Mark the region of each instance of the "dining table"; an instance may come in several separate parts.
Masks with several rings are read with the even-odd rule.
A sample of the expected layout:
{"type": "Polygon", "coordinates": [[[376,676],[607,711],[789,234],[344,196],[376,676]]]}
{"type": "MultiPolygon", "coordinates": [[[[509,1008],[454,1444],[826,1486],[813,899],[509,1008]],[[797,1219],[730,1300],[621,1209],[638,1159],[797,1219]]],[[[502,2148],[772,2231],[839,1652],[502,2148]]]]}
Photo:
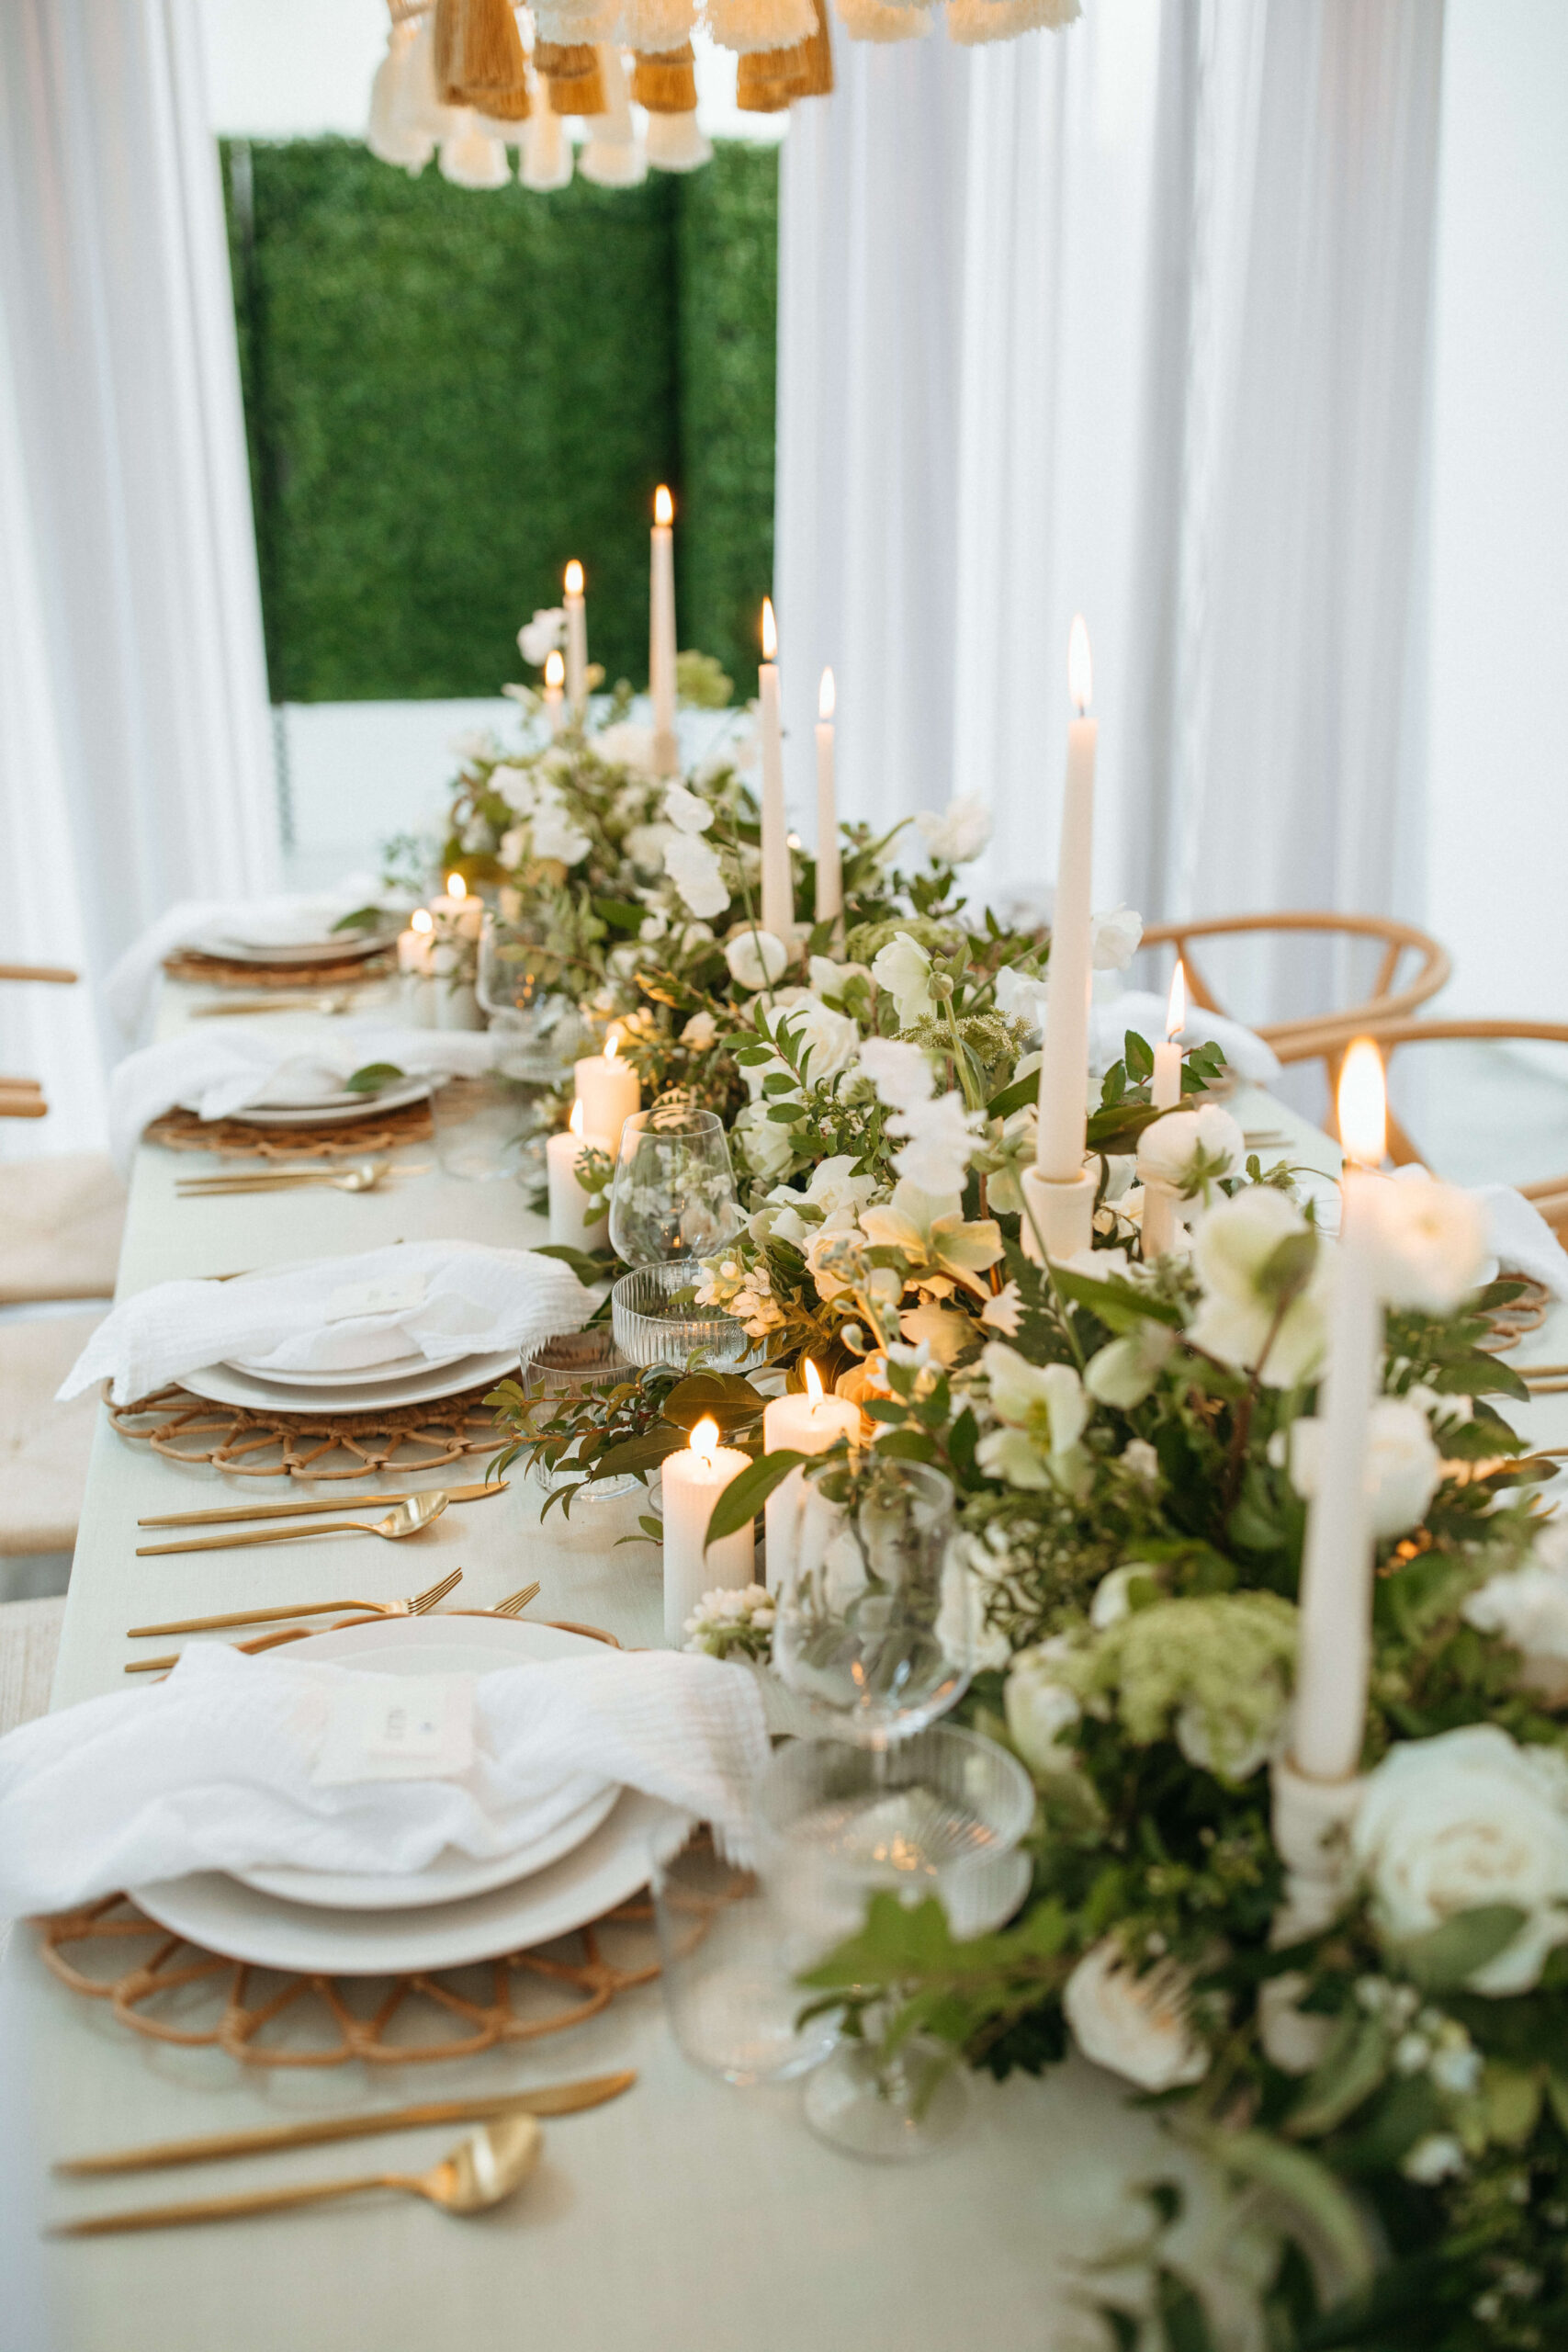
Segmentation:
{"type": "MultiPolygon", "coordinates": [[[[689,2064],[668,2031],[657,1982],[624,1993],[570,2030],[434,2064],[243,2067],[219,2048],[183,2049],[140,2037],[48,1972],[32,1922],[12,1928],[0,1988],[6,2224],[14,2259],[0,2305],[39,2313],[49,2352],[417,2352],[426,2345],[568,2352],[856,2352],[887,2340],[923,2352],[977,2343],[998,2352],[1087,2343],[1081,2306],[1108,2290],[1095,2259],[1142,2233],[1139,2181],[1179,2177],[1192,2192],[1175,2251],[1228,2260],[1223,2196],[1125,2088],[1077,2058],[1040,2076],[970,2077],[968,2123],[957,2143],[918,2164],[863,2164],[816,2140],[801,2120],[797,2084],[738,2088],[689,2064]],[[626,2096],[546,2124],[542,2159],[518,2194],[467,2220],[392,2193],[202,2226],[75,2241],[49,2236],[48,2226],[120,2207],[434,2162],[460,2136],[449,2123],[342,2145],[102,2181],[54,2177],[57,2160],[133,2144],[550,2085],[626,2067],[637,2075],[626,2096]]],[[[520,1464],[501,1498],[453,1508],[405,1545],[327,1535],[304,1543],[138,1559],[138,1519],[266,1498],[353,1505],[353,1483],[241,1477],[175,1461],[120,1435],[100,1411],[66,1607],[52,1707],[124,1690],[129,1625],[343,1593],[390,1600],[461,1566],[463,1603],[480,1609],[537,1578],[534,1615],[600,1626],[628,1648],[663,1641],[660,1549],[637,1535],[643,1494],[554,1510],[520,1464]]],[[[525,1249],[546,1236],[519,1183],[448,1177],[428,1140],[400,1145],[379,1188],[181,1198],[175,1181],[220,1163],[144,1144],[134,1165],[118,1296],[176,1277],[210,1276],[430,1238],[525,1249]]],[[[1309,1121],[1269,1094],[1244,1086],[1230,1104],[1266,1162],[1286,1156],[1327,1190],[1339,1152],[1309,1121]]],[[[1543,1444],[1568,1437],[1568,1396],[1546,1396],[1522,1410],[1530,1436],[1543,1444]]],[[[1568,1355],[1568,1311],[1557,1306],[1519,1352],[1545,1362],[1568,1355]]],[[[483,1456],[445,1470],[362,1483],[400,1491],[483,1476],[483,1456]]],[[[175,1034],[202,992],[166,983],[159,1032],[175,1034]]]]}

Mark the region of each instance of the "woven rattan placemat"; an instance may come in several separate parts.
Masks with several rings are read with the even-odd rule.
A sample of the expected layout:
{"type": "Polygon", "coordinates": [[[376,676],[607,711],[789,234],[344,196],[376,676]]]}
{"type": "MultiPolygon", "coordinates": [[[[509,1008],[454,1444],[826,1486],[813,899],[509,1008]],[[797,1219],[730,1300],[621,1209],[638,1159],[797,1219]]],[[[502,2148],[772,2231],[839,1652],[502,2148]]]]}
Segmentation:
{"type": "Polygon", "coordinates": [[[387,952],[307,965],[254,963],[209,956],[195,950],[181,949],[164,959],[163,969],[173,979],[216,987],[268,990],[295,990],[311,993],[388,976],[397,970],[395,957],[387,952]]]}
{"type": "Polygon", "coordinates": [[[288,1413],[218,1404],[197,1397],[175,1384],[129,1406],[107,1406],[111,1422],[120,1435],[185,1464],[209,1464],[229,1476],[346,1481],[436,1468],[467,1456],[496,1452],[508,1442],[509,1432],[498,1430],[483,1400],[491,1384],[433,1402],[355,1413],[288,1413]]]}
{"type": "Polygon", "coordinates": [[[175,1109],[164,1114],[145,1129],[143,1140],[177,1151],[211,1153],[222,1157],[256,1157],[265,1159],[363,1158],[430,1137],[434,1129],[428,1097],[380,1115],[332,1124],[279,1127],[258,1125],[237,1117],[206,1121],[189,1111],[175,1109]]]}

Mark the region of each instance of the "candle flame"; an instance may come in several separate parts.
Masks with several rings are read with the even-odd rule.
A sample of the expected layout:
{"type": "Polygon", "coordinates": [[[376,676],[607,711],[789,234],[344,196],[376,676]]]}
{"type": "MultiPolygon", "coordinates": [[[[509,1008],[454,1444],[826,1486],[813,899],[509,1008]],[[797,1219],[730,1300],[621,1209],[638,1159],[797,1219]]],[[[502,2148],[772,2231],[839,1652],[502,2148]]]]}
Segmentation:
{"type": "Polygon", "coordinates": [[[568,1124],[570,1131],[573,1136],[581,1137],[583,1132],[583,1106],[581,1101],[578,1100],[574,1103],[568,1124]]]}
{"type": "Polygon", "coordinates": [[[434,917],[428,909],[422,907],[413,910],[410,918],[411,928],[418,933],[430,933],[434,928],[434,917]]]}
{"type": "Polygon", "coordinates": [[[719,1441],[719,1432],[716,1423],[709,1417],[704,1417],[692,1430],[688,1447],[708,1468],[713,1465],[719,1441]]]}
{"type": "Polygon", "coordinates": [[[1092,667],[1089,637],[1083,616],[1075,615],[1070,632],[1068,658],[1069,694],[1081,718],[1085,715],[1092,697],[1092,667]]]}
{"type": "Polygon", "coordinates": [[[1337,1106],[1341,1139],[1347,1159],[1365,1168],[1379,1168],[1386,1150],[1386,1091],[1382,1066],[1376,1046],[1369,1037],[1355,1039],[1346,1054],[1338,1083],[1337,1106]]]}
{"type": "Polygon", "coordinates": [[[449,897],[461,901],[468,894],[468,887],[465,879],[461,873],[455,871],[447,876],[447,890],[449,897]]]}
{"type": "Polygon", "coordinates": [[[564,684],[565,671],[564,657],[558,650],[554,650],[547,653],[545,669],[545,676],[547,688],[560,689],[564,684]]]}
{"type": "Polygon", "coordinates": [[[1167,1027],[1167,1040],[1176,1038],[1185,1026],[1186,1013],[1186,985],[1183,961],[1179,957],[1173,974],[1168,1001],[1167,1027]]]}
{"type": "Polygon", "coordinates": [[[832,720],[836,707],[836,686],[832,669],[829,667],[824,669],[820,682],[818,712],[819,719],[825,723],[832,720]]]}
{"type": "Polygon", "coordinates": [[[613,1028],[607,1035],[604,1049],[604,1059],[612,1060],[618,1055],[620,1045],[620,1032],[613,1028]]]}
{"type": "Polygon", "coordinates": [[[578,596],[583,593],[584,580],[583,568],[579,560],[573,560],[566,565],[564,576],[564,589],[567,595],[578,596]]]}
{"type": "Polygon", "coordinates": [[[777,651],[777,632],[774,614],[771,600],[765,597],[762,604],[761,632],[762,655],[765,662],[772,662],[775,660],[777,651]]]}
{"type": "Polygon", "coordinates": [[[671,494],[666,486],[660,484],[655,492],[654,506],[655,523],[661,527],[669,527],[672,523],[674,508],[671,494]]]}
{"type": "Polygon", "coordinates": [[[804,1376],[807,1394],[814,1403],[821,1399],[824,1393],[822,1381],[813,1362],[807,1359],[804,1365],[804,1376]]]}

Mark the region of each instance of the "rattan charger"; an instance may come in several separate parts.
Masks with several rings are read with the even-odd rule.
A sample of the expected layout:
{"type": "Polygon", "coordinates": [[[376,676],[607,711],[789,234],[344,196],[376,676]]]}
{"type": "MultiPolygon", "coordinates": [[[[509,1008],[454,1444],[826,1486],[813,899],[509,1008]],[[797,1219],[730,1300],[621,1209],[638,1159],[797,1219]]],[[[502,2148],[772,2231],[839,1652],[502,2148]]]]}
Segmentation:
{"type": "Polygon", "coordinates": [[[143,1141],[178,1151],[209,1153],[221,1157],[250,1157],[271,1159],[363,1158],[430,1137],[434,1130],[429,1097],[374,1117],[287,1127],[262,1125],[236,1117],[207,1121],[184,1108],[167,1111],[145,1128],[143,1141]]]}
{"type": "Polygon", "coordinates": [[[468,1456],[496,1452],[509,1441],[483,1403],[492,1384],[488,1383],[452,1397],[355,1413],[285,1412],[220,1404],[197,1397],[175,1384],[122,1408],[106,1400],[111,1422],[119,1435],[184,1464],[209,1465],[229,1476],[346,1481],[436,1468],[468,1456]]]}
{"type": "Polygon", "coordinates": [[[206,986],[265,990],[293,990],[311,993],[387,977],[397,970],[396,958],[387,951],[313,964],[251,962],[213,956],[193,949],[181,949],[164,958],[163,969],[173,979],[206,986]]]}

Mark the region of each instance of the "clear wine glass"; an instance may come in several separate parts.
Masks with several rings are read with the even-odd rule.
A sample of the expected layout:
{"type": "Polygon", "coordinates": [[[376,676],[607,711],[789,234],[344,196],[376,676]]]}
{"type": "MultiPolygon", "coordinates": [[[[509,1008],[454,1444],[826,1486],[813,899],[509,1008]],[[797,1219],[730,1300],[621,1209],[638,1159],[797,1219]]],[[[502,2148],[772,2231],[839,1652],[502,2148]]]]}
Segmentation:
{"type": "Polygon", "coordinates": [[[611,1193],[609,1226],[612,1247],[628,1266],[638,1267],[671,1260],[694,1260],[714,1254],[739,1233],[743,1221],[727,1137],[716,1113],[668,1102],[630,1116],[623,1129],[611,1193]]]}
{"type": "Polygon", "coordinates": [[[543,922],[525,917],[507,922],[487,909],[479,947],[476,984],[477,998],[492,1028],[502,1034],[504,1057],[510,1070],[544,1086],[558,1082],[583,1045],[585,1032],[572,1000],[549,985],[555,960],[546,952],[543,922]]]}

